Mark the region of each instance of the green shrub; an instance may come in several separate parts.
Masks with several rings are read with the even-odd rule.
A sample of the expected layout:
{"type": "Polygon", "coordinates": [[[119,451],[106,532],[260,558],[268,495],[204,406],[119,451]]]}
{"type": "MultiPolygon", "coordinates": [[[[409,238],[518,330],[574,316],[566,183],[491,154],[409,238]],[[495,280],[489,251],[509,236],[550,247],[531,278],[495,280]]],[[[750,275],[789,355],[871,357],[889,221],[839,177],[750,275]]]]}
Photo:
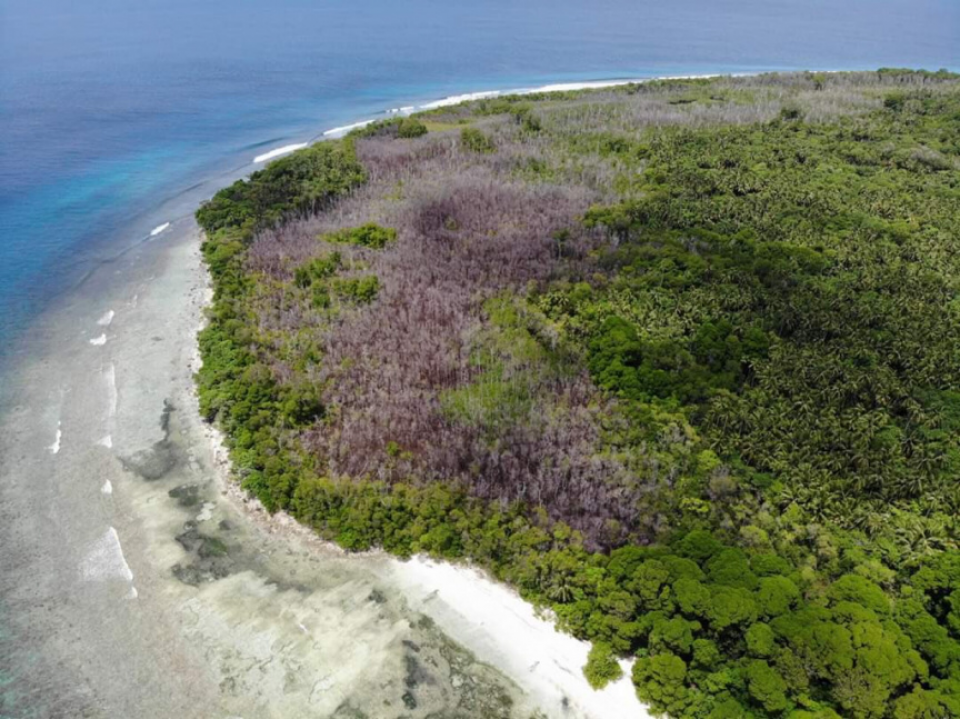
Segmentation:
{"type": "Polygon", "coordinates": [[[790,121],[795,120],[799,120],[803,115],[801,107],[794,103],[787,103],[781,108],[780,115],[781,119],[790,121]]]}
{"type": "Polygon", "coordinates": [[[522,104],[511,107],[510,112],[516,122],[525,132],[534,133],[539,133],[542,129],[542,124],[540,119],[534,112],[531,106],[526,104],[522,104]]]}
{"type": "Polygon", "coordinates": [[[749,689],[752,698],[763,706],[765,710],[771,713],[781,712],[789,707],[789,702],[786,696],[787,686],[780,675],[764,661],[760,660],[750,661],[746,666],[744,673],[749,689]]]}
{"type": "Polygon", "coordinates": [[[584,673],[591,686],[595,689],[601,689],[611,682],[617,680],[623,676],[623,671],[611,647],[607,644],[594,642],[588,655],[587,663],[584,667],[584,673]]]}
{"type": "Polygon", "coordinates": [[[901,92],[888,93],[884,98],[883,103],[885,108],[894,112],[900,112],[903,108],[906,102],[906,95],[901,92]]]}
{"type": "Polygon", "coordinates": [[[297,286],[303,288],[309,287],[315,283],[333,276],[342,267],[342,257],[339,252],[334,252],[313,259],[296,268],[294,275],[294,281],[297,286]]]}
{"type": "Polygon", "coordinates": [[[356,159],[352,143],[348,141],[321,142],[274,161],[255,173],[247,180],[241,180],[219,192],[209,201],[204,203],[196,213],[198,224],[206,232],[208,241],[218,229],[239,228],[249,233],[257,228],[272,224],[292,214],[303,214],[316,211],[337,196],[365,181],[365,172],[356,159]]]}
{"type": "Polygon", "coordinates": [[[397,135],[399,138],[410,139],[417,138],[427,134],[428,130],[427,126],[414,117],[407,117],[400,120],[397,126],[397,135]]]}
{"type": "Polygon", "coordinates": [[[336,294],[342,298],[361,304],[372,302],[377,297],[380,287],[379,278],[375,275],[367,275],[362,277],[341,279],[335,280],[332,284],[332,288],[336,294]]]}
{"type": "Polygon", "coordinates": [[[461,146],[468,151],[483,154],[488,154],[496,151],[496,147],[491,139],[478,129],[470,127],[465,127],[461,132],[460,138],[461,146]]]}
{"type": "Polygon", "coordinates": [[[382,249],[397,238],[397,233],[395,229],[382,227],[374,223],[369,223],[359,227],[346,229],[323,235],[317,238],[327,242],[345,244],[351,244],[372,249],[382,249]]]}
{"type": "Polygon", "coordinates": [[[410,139],[420,137],[428,133],[428,128],[418,119],[414,117],[405,117],[399,118],[395,117],[388,119],[380,120],[355,129],[349,133],[348,138],[352,139],[381,137],[386,138],[395,138],[410,139]]]}
{"type": "Polygon", "coordinates": [[[691,699],[689,690],[686,685],[687,666],[681,658],[669,653],[648,657],[641,657],[636,660],[632,672],[632,677],[638,697],[656,713],[667,713],[673,716],[682,716],[691,699]]]}

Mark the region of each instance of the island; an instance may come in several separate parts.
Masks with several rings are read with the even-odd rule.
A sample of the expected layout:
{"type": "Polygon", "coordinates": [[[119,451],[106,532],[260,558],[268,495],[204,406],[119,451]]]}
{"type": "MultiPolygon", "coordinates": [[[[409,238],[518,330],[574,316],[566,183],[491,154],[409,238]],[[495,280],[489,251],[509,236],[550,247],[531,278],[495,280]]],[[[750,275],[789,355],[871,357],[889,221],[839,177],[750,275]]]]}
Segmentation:
{"type": "Polygon", "coordinates": [[[196,213],[214,293],[199,340],[203,364],[197,375],[201,413],[224,432],[236,479],[271,512],[284,511],[350,552],[378,548],[401,557],[421,555],[480,566],[556,619],[559,628],[593,644],[584,672],[598,689],[629,671],[638,697],[654,714],[715,719],[745,717],[938,719],[960,712],[960,75],[885,68],[874,72],[798,73],[639,82],[593,90],[489,98],[376,123],[296,151],[218,193],[196,213]]]}

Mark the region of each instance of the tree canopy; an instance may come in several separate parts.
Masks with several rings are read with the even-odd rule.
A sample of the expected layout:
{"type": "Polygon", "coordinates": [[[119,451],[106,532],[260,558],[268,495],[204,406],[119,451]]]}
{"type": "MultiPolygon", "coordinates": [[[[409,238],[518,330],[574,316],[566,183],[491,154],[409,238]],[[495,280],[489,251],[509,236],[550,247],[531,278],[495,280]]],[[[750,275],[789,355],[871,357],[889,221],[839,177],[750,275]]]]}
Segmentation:
{"type": "Polygon", "coordinates": [[[950,74],[884,70],[874,73],[798,74],[641,84],[598,91],[487,100],[369,126],[343,141],[321,143],[285,158],[219,193],[196,213],[216,294],[199,344],[205,361],[198,377],[201,412],[225,429],[237,478],[272,511],[282,509],[350,551],[378,546],[403,557],[419,552],[478,563],[555,613],[559,627],[594,644],[583,671],[596,688],[620,678],[626,660],[639,699],[672,717],[928,719],[960,715],[960,253],[960,80],[950,74]]]}

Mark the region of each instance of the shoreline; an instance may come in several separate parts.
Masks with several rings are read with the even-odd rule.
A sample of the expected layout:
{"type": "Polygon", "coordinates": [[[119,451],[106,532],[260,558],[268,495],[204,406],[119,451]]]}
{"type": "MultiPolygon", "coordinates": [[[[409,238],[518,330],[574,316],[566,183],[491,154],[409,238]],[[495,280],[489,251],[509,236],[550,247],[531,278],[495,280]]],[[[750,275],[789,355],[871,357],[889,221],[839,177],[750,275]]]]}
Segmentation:
{"type": "MultiPolygon", "coordinates": [[[[418,105],[413,105],[390,109],[382,112],[382,117],[366,120],[361,120],[347,125],[326,130],[319,136],[325,139],[338,139],[347,135],[350,131],[362,128],[386,118],[407,116],[480,100],[517,96],[598,90],[662,81],[706,79],[725,77],[748,77],[751,73],[718,73],[714,74],[685,75],[626,79],[604,79],[576,82],[554,83],[541,86],[468,92],[450,96],[418,105]]],[[[309,143],[283,147],[268,153],[271,159],[307,146],[313,143],[309,143]]],[[[256,162],[266,156],[260,156],[254,160],[256,162]]]]}
{"type": "MultiPolygon", "coordinates": [[[[471,562],[454,563],[418,554],[405,561],[379,548],[363,552],[348,552],[332,541],[326,540],[282,510],[270,515],[259,500],[245,492],[235,478],[221,429],[201,419],[194,386],[191,411],[201,427],[214,460],[215,479],[220,494],[266,533],[306,544],[313,551],[351,561],[382,560],[386,563],[381,576],[402,588],[410,608],[431,617],[444,633],[515,682],[540,705],[578,711],[584,719],[653,719],[647,708],[636,697],[630,675],[632,661],[620,660],[625,675],[601,690],[592,689],[582,671],[591,645],[557,629],[552,620],[520,597],[519,593],[471,562]]],[[[207,284],[198,295],[201,314],[213,298],[209,275],[204,264],[203,271],[207,284]]],[[[196,373],[202,362],[195,332],[189,340],[194,348],[189,370],[196,373]]],[[[206,324],[203,318],[197,332],[206,324]]]]}
{"type": "Polygon", "coordinates": [[[321,131],[305,141],[290,137],[283,140],[284,144],[257,155],[250,161],[250,165],[260,165],[327,139],[339,139],[353,131],[382,120],[411,115],[479,100],[542,94],[557,94],[566,92],[593,91],[622,87],[633,84],[645,84],[660,82],[726,78],[746,78],[769,74],[786,75],[808,73],[834,74],[850,72],[871,72],[877,69],[855,70],[840,69],[822,70],[782,70],[753,70],[746,72],[719,72],[627,78],[606,78],[565,82],[559,81],[537,86],[521,86],[498,89],[463,92],[420,103],[381,110],[372,118],[352,121],[347,124],[321,131]]]}

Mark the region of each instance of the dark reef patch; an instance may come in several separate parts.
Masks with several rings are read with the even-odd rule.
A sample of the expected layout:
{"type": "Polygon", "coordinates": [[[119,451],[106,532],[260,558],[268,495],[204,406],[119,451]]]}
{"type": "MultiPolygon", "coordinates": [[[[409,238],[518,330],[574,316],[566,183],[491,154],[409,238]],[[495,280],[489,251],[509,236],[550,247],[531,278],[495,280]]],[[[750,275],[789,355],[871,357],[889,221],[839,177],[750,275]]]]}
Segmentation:
{"type": "Polygon", "coordinates": [[[155,481],[163,478],[181,463],[183,459],[182,450],[170,440],[171,432],[171,422],[175,407],[169,400],[164,400],[163,408],[160,415],[159,425],[164,434],[163,438],[154,443],[151,447],[139,451],[128,457],[121,457],[120,460],[124,468],[140,476],[147,481],[155,481]]]}
{"type": "Polygon", "coordinates": [[[202,488],[197,484],[188,484],[186,485],[181,485],[169,491],[168,496],[177,500],[178,505],[182,507],[192,507],[198,505],[201,500],[200,493],[202,488]]]}
{"type": "Polygon", "coordinates": [[[217,537],[200,532],[196,522],[191,521],[186,524],[183,532],[176,537],[176,541],[188,552],[192,560],[188,564],[178,563],[172,569],[174,576],[184,583],[196,586],[202,583],[221,579],[237,571],[237,564],[227,544],[217,537]]]}

